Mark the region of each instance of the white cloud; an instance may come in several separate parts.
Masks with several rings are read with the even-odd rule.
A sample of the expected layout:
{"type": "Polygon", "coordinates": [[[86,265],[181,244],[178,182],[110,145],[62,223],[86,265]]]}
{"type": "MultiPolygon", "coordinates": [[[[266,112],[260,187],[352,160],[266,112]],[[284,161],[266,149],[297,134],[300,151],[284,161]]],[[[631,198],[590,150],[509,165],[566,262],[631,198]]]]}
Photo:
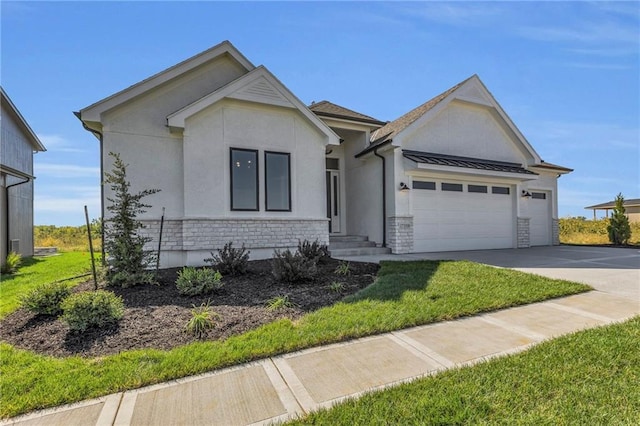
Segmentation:
{"type": "Polygon", "coordinates": [[[71,164],[64,164],[36,163],[34,166],[36,176],[47,176],[59,178],[71,178],[90,177],[99,178],[100,172],[99,167],[80,166],[71,164]]]}
{"type": "Polygon", "coordinates": [[[637,153],[640,148],[638,141],[638,134],[640,134],[640,129],[636,128],[626,127],[610,123],[582,122],[565,122],[547,121],[538,123],[534,131],[536,140],[550,140],[556,143],[561,143],[564,148],[576,148],[582,151],[591,150],[615,150],[634,151],[637,153]]]}
{"type": "Polygon", "coordinates": [[[53,134],[38,134],[38,137],[47,149],[47,151],[52,152],[85,152],[86,150],[74,147],[72,143],[62,136],[53,134]]]}

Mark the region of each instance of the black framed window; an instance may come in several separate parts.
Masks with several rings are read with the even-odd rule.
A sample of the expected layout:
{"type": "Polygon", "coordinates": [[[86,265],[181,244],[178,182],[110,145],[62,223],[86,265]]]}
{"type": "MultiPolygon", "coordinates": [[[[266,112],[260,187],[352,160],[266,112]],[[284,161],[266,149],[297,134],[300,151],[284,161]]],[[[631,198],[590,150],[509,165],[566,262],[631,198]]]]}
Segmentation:
{"type": "Polygon", "coordinates": [[[463,185],[461,184],[447,183],[442,183],[441,186],[442,191],[447,191],[462,192],[463,190],[463,185]]]}
{"type": "Polygon", "coordinates": [[[501,194],[506,195],[510,194],[510,190],[509,187],[499,187],[493,186],[492,189],[492,194],[501,194]]]}
{"type": "Polygon", "coordinates": [[[473,193],[487,193],[487,186],[481,185],[475,185],[469,184],[468,187],[468,192],[473,193]]]}
{"type": "Polygon", "coordinates": [[[535,199],[542,199],[542,200],[546,199],[546,193],[536,192],[532,192],[532,198],[535,199]]]}
{"type": "Polygon", "coordinates": [[[246,211],[255,211],[259,210],[258,171],[258,150],[231,148],[230,152],[231,204],[231,210],[246,211]]]}
{"type": "Polygon", "coordinates": [[[413,189],[417,189],[434,190],[436,189],[436,185],[435,182],[421,181],[413,181],[412,184],[413,189]]]}
{"type": "Polygon", "coordinates": [[[285,153],[265,151],[264,155],[265,161],[265,207],[267,211],[291,211],[291,192],[290,153],[285,153]]]}

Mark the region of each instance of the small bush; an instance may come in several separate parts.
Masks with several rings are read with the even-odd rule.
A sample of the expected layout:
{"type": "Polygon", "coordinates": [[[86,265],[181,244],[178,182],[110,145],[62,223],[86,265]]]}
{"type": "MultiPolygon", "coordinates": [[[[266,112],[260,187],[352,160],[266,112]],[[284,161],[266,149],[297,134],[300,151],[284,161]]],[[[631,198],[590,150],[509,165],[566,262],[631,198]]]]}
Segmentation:
{"type": "Polygon", "coordinates": [[[351,271],[350,268],[350,264],[349,262],[341,261],[334,271],[336,274],[345,276],[350,275],[351,271]]]}
{"type": "Polygon", "coordinates": [[[272,271],[275,278],[281,281],[292,283],[312,279],[314,278],[317,272],[317,266],[315,261],[307,259],[307,258],[298,252],[293,253],[288,249],[282,252],[275,250],[272,262],[272,271]]]}
{"type": "Polygon", "coordinates": [[[222,288],[223,284],[221,281],[222,277],[221,273],[210,268],[204,268],[184,267],[178,274],[178,278],[176,282],[176,286],[180,294],[190,296],[194,296],[209,293],[215,290],[222,288]]]}
{"type": "Polygon", "coordinates": [[[274,311],[286,308],[290,308],[296,305],[290,300],[288,295],[284,295],[282,296],[278,296],[268,300],[266,306],[269,311],[274,311]]]}
{"type": "Polygon", "coordinates": [[[342,292],[345,288],[345,284],[343,282],[339,282],[335,281],[331,283],[329,287],[331,291],[338,293],[342,292]]]}
{"type": "Polygon", "coordinates": [[[3,274],[11,274],[16,273],[22,262],[22,256],[16,252],[12,251],[7,254],[5,261],[2,265],[0,272],[3,274]]]}
{"type": "Polygon", "coordinates": [[[315,262],[321,262],[329,258],[329,253],[327,245],[320,244],[317,239],[313,242],[306,240],[298,242],[298,252],[306,258],[315,262]]]}
{"type": "Polygon", "coordinates": [[[36,314],[43,315],[58,315],[63,312],[61,305],[64,299],[68,297],[71,293],[71,287],[64,283],[50,283],[44,284],[37,287],[20,297],[20,303],[22,307],[36,314]]]}
{"type": "Polygon", "coordinates": [[[228,242],[222,249],[218,250],[217,254],[211,252],[212,258],[204,259],[205,262],[212,263],[213,268],[226,275],[240,275],[245,273],[247,269],[250,251],[246,251],[244,243],[241,248],[233,248],[233,242],[228,242]]]}
{"type": "Polygon", "coordinates": [[[218,314],[209,309],[209,302],[198,307],[194,305],[191,311],[192,316],[185,326],[185,330],[199,339],[202,339],[206,337],[209,330],[215,328],[215,319],[219,318],[218,314]]]}
{"type": "Polygon", "coordinates": [[[62,320],[67,323],[72,331],[85,331],[86,329],[95,327],[100,328],[108,325],[115,324],[121,319],[124,314],[124,304],[121,297],[116,296],[113,292],[102,290],[84,292],[74,294],[66,298],[62,303],[62,309],[63,311],[62,320]]]}

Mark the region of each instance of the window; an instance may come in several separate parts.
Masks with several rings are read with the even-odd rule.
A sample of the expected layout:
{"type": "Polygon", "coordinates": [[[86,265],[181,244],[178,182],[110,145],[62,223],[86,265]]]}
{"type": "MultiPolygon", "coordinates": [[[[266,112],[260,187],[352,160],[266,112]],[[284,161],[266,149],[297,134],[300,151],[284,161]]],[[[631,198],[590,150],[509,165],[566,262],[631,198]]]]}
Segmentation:
{"type": "Polygon", "coordinates": [[[495,194],[502,194],[506,195],[510,194],[510,190],[509,187],[498,187],[494,186],[493,188],[492,186],[492,193],[495,194]]]}
{"type": "Polygon", "coordinates": [[[446,183],[442,183],[441,186],[442,191],[449,191],[462,192],[463,190],[463,185],[461,184],[446,183]]]}
{"type": "Polygon", "coordinates": [[[248,211],[257,211],[258,209],[258,151],[254,150],[231,148],[230,160],[231,178],[231,210],[248,211]]]}
{"type": "Polygon", "coordinates": [[[435,182],[417,181],[413,181],[412,184],[413,189],[418,189],[435,190],[436,186],[435,182]]]}
{"type": "Polygon", "coordinates": [[[335,158],[326,158],[325,163],[326,161],[326,169],[331,170],[339,170],[339,159],[335,158]]]}
{"type": "Polygon", "coordinates": [[[532,192],[532,198],[535,199],[542,199],[542,200],[546,199],[546,193],[536,192],[532,192]]]}
{"type": "Polygon", "coordinates": [[[481,185],[473,185],[469,184],[468,187],[468,192],[471,193],[487,193],[487,186],[481,185]]]}
{"type": "Polygon", "coordinates": [[[290,168],[290,154],[265,151],[265,203],[267,211],[291,211],[291,191],[290,168]]]}

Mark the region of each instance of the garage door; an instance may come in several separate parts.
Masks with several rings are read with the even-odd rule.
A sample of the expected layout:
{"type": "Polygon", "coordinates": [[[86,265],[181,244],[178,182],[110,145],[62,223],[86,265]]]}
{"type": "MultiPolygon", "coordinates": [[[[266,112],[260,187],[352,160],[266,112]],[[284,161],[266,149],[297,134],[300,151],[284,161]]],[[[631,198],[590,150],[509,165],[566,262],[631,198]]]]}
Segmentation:
{"type": "Polygon", "coordinates": [[[530,222],[530,242],[531,246],[540,246],[551,245],[551,218],[550,197],[549,192],[543,191],[531,191],[532,197],[527,200],[529,204],[530,222]]]}
{"type": "Polygon", "coordinates": [[[514,247],[515,224],[514,203],[514,188],[509,185],[499,185],[477,182],[419,181],[415,180],[411,192],[414,221],[414,251],[420,252],[510,248],[514,247]]]}

